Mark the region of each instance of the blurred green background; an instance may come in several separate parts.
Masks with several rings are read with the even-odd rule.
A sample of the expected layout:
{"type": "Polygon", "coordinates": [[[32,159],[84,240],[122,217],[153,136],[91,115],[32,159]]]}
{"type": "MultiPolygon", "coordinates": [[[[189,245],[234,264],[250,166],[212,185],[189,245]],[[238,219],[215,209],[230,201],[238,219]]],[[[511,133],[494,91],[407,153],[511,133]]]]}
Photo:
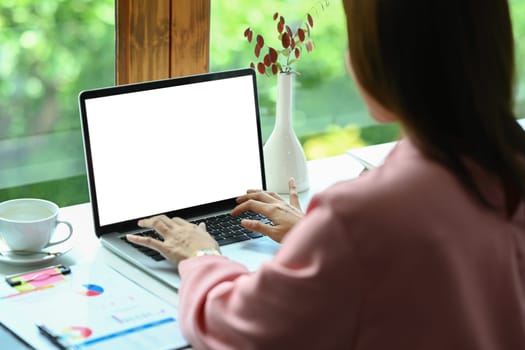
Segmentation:
{"type": "MultiPolygon", "coordinates": [[[[89,201],[77,101],[78,93],[85,89],[113,85],[115,60],[114,0],[2,0],[0,7],[0,201],[20,197],[37,197],[50,199],[62,206],[89,201]]],[[[294,127],[310,160],[344,153],[349,148],[395,140],[399,132],[398,125],[376,125],[369,116],[343,66],[346,43],[342,5],[340,1],[330,1],[328,8],[320,9],[317,1],[281,1],[229,0],[212,2],[210,70],[215,71],[248,66],[254,59],[252,48],[242,36],[248,26],[271,42],[275,32],[272,14],[277,11],[292,25],[299,25],[307,13],[313,14],[315,23],[312,32],[315,48],[312,53],[304,53],[294,68],[302,74],[297,77],[295,89],[294,127]]],[[[517,48],[518,85],[516,91],[516,111],[518,117],[525,117],[525,0],[510,0],[517,48]]],[[[276,77],[258,75],[258,84],[264,140],[270,135],[274,122],[276,91],[276,77]]]]}

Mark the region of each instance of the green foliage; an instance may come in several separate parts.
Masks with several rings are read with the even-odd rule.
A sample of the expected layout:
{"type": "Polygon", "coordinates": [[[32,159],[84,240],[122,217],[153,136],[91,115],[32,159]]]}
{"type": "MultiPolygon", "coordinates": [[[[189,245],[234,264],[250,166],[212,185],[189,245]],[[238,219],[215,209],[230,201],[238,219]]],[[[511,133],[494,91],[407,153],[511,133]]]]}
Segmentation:
{"type": "MultiPolygon", "coordinates": [[[[80,90],[114,84],[115,45],[114,30],[114,0],[1,0],[0,5],[0,140],[1,170],[14,160],[29,165],[59,158],[83,160],[77,99],[80,90]],[[67,131],[79,138],[60,147],[46,145],[29,148],[29,152],[12,154],[13,160],[6,157],[11,140],[27,143],[26,137],[32,135],[60,134],[67,131]]],[[[344,56],[347,47],[344,14],[341,2],[334,1],[320,13],[312,13],[315,19],[314,50],[295,62],[295,69],[302,74],[296,79],[294,121],[296,131],[306,147],[314,149],[310,158],[339,154],[355,145],[380,143],[396,139],[399,134],[399,125],[378,126],[370,119],[353,83],[345,71],[344,56]]],[[[277,10],[293,28],[298,26],[317,1],[278,0],[230,0],[211,2],[211,71],[247,67],[253,59],[252,48],[246,44],[242,35],[247,26],[260,33],[274,32],[275,23],[268,20],[277,10]]],[[[88,201],[86,177],[81,175],[52,181],[0,190],[0,199],[27,196],[37,196],[51,199],[63,206],[88,201]]],[[[510,0],[516,44],[517,79],[516,94],[516,112],[519,117],[525,117],[525,0],[510,0]]],[[[264,138],[268,137],[274,125],[276,90],[276,77],[257,76],[264,138]]]]}
{"type": "Polygon", "coordinates": [[[345,127],[341,127],[337,125],[333,125],[329,126],[327,131],[316,135],[310,135],[301,139],[307,159],[316,159],[344,154],[349,149],[399,140],[400,136],[400,128],[398,123],[392,123],[388,124],[382,124],[365,127],[359,127],[350,124],[345,127]]]}
{"type": "Polygon", "coordinates": [[[42,0],[38,1],[20,0],[3,0],[0,8],[0,139],[11,138],[51,132],[52,131],[76,129],[80,128],[76,98],[80,90],[87,88],[113,84],[114,80],[114,56],[111,52],[114,46],[114,9],[113,0],[42,0]]]}
{"type": "MultiPolygon", "coordinates": [[[[346,126],[350,122],[358,126],[365,126],[372,123],[357,93],[352,81],[348,78],[344,64],[344,54],[347,47],[342,3],[333,1],[328,7],[311,12],[315,22],[312,37],[315,47],[312,52],[304,54],[299,61],[294,62],[295,70],[301,73],[295,80],[296,86],[294,100],[294,127],[300,138],[325,132],[330,125],[346,126]]],[[[304,17],[318,1],[299,1],[295,0],[277,1],[232,0],[227,2],[212,2],[211,45],[211,70],[221,70],[233,68],[247,67],[254,58],[252,46],[246,44],[243,33],[248,26],[258,33],[276,33],[275,38],[265,36],[265,40],[272,41],[279,39],[275,29],[275,22],[269,20],[276,11],[294,28],[303,23],[304,17]]],[[[272,76],[258,76],[259,99],[264,139],[268,137],[274,125],[276,96],[276,79],[272,76]]]]}
{"type": "Polygon", "coordinates": [[[328,126],[328,130],[324,133],[306,138],[302,143],[307,159],[316,159],[344,154],[348,149],[362,147],[366,145],[363,141],[360,134],[361,129],[355,126],[350,125],[344,128],[337,125],[328,126]]]}
{"type": "Polygon", "coordinates": [[[517,79],[516,86],[516,106],[515,110],[518,118],[525,118],[525,0],[510,0],[511,12],[513,23],[513,29],[515,41],[516,57],[516,75],[517,79]]]}
{"type": "Polygon", "coordinates": [[[394,141],[398,140],[401,136],[401,132],[400,127],[398,123],[391,123],[385,124],[374,125],[367,127],[361,129],[361,137],[366,145],[371,145],[394,141]]]}
{"type": "MultiPolygon", "coordinates": [[[[295,130],[300,138],[306,140],[309,136],[330,133],[329,129],[333,124],[343,128],[350,123],[359,128],[374,130],[385,128],[385,139],[381,139],[382,132],[365,131],[361,134],[373,133],[373,143],[390,141],[389,127],[379,126],[369,117],[352,80],[347,75],[344,65],[344,55],[347,45],[344,13],[341,2],[330,2],[330,6],[320,14],[316,14],[315,30],[313,37],[316,48],[296,63],[295,70],[302,73],[296,79],[294,118],[295,130]]],[[[295,19],[299,25],[304,16],[316,1],[300,1],[296,0],[280,1],[231,0],[227,2],[212,2],[211,59],[212,70],[246,67],[253,61],[253,48],[246,45],[242,35],[246,27],[252,28],[255,32],[264,33],[274,32],[275,22],[267,20],[277,11],[289,21],[295,19]]],[[[519,117],[525,117],[525,0],[510,0],[516,42],[516,51],[519,83],[516,92],[516,112],[519,117]]],[[[268,137],[273,127],[274,122],[276,95],[276,80],[272,77],[259,76],[258,80],[260,104],[264,139],[268,137]]]]}
{"type": "Polygon", "coordinates": [[[89,196],[87,184],[87,179],[85,175],[81,176],[78,176],[31,184],[22,186],[0,189],[0,199],[2,200],[10,198],[28,198],[26,197],[42,198],[52,200],[60,206],[65,206],[88,202],[89,200],[89,196]]]}
{"type": "MultiPolygon", "coordinates": [[[[86,176],[68,178],[73,174],[78,174],[78,169],[71,170],[68,164],[82,164],[83,153],[77,97],[81,90],[114,84],[115,47],[114,28],[114,0],[2,0],[0,7],[0,154],[2,158],[1,170],[14,168],[28,172],[35,163],[38,169],[42,169],[42,164],[61,169],[50,169],[50,173],[63,173],[67,178],[49,182],[42,182],[0,190],[0,200],[13,197],[34,196],[50,199],[61,205],[73,204],[88,201],[86,176]],[[74,139],[58,146],[50,141],[33,146],[30,135],[50,135],[49,140],[64,133],[76,135],[74,139]]],[[[15,179],[1,178],[0,188],[4,187],[6,183],[17,183],[15,179]]],[[[40,178],[36,170],[31,178],[40,178]]],[[[48,178],[42,173],[42,179],[48,178]]]]}

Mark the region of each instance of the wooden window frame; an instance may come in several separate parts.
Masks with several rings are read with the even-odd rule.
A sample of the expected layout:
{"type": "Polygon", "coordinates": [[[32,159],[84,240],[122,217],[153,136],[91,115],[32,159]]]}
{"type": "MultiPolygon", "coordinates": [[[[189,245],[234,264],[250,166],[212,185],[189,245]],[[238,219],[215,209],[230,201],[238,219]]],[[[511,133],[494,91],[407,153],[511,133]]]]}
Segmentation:
{"type": "Polygon", "coordinates": [[[205,73],[209,70],[210,24],[210,0],[116,0],[116,84],[125,84],[144,81],[162,79],[184,75],[205,73]]]}

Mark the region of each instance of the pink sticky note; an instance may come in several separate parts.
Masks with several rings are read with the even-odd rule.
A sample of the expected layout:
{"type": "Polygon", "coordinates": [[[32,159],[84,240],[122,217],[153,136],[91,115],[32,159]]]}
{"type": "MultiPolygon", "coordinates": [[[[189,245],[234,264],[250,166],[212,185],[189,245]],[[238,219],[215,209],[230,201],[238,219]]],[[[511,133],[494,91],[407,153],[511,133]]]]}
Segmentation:
{"type": "Polygon", "coordinates": [[[55,283],[64,280],[64,277],[55,266],[51,268],[46,270],[42,270],[35,272],[31,272],[20,276],[20,280],[26,281],[27,282],[15,287],[18,291],[26,291],[47,286],[55,283]]]}

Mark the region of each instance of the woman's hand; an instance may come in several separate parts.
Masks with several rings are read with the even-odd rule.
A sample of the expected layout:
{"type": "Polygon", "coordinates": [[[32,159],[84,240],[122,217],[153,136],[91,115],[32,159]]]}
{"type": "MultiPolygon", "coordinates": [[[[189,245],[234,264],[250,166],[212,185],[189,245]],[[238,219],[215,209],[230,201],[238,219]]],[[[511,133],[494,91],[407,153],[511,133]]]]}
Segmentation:
{"type": "Polygon", "coordinates": [[[150,237],[144,237],[131,234],[127,234],[127,238],[130,242],[156,250],[167,259],[176,264],[185,259],[195,255],[196,252],[203,249],[213,249],[220,252],[218,244],[215,240],[206,230],[204,223],[196,225],[177,217],[171,219],[164,215],[162,215],[140,220],[137,224],[141,227],[154,229],[165,241],[161,241],[150,237]]]}
{"type": "Polygon", "coordinates": [[[246,194],[236,199],[238,204],[230,213],[234,216],[246,211],[251,211],[262,214],[272,221],[273,225],[265,224],[257,220],[253,220],[245,219],[241,220],[241,225],[250,230],[260,232],[280,243],[286,234],[304,215],[300,207],[299,197],[296,188],[295,180],[291,178],[288,183],[289,187],[289,194],[290,202],[288,203],[276,193],[259,190],[248,190],[246,194]]]}

